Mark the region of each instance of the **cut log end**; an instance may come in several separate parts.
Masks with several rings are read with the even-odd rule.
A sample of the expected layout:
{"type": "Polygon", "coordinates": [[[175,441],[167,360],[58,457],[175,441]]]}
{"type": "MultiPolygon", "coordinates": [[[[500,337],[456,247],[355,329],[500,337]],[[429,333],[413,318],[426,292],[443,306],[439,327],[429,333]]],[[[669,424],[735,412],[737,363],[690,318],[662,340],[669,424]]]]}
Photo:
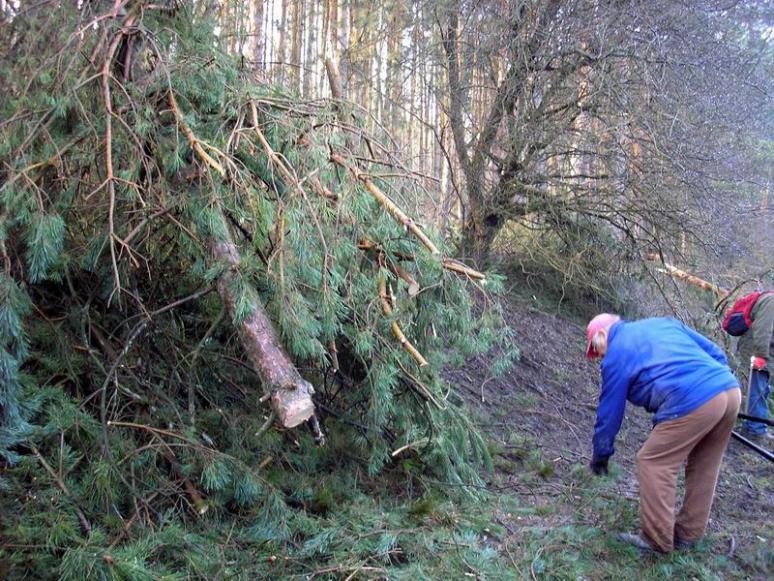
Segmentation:
{"type": "Polygon", "coordinates": [[[311,396],[314,392],[313,386],[305,380],[303,380],[293,389],[276,389],[272,395],[272,406],[277,414],[279,421],[284,428],[293,428],[308,420],[314,415],[315,409],[311,396]]]}

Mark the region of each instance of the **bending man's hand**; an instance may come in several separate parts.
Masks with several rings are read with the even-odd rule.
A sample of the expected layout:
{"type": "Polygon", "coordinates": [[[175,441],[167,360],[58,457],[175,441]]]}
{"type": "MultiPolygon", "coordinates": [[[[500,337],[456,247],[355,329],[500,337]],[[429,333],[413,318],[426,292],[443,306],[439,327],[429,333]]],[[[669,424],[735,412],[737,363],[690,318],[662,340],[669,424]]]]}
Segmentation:
{"type": "Polygon", "coordinates": [[[764,371],[767,367],[767,360],[762,357],[752,357],[752,366],[753,370],[760,371],[764,371]]]}

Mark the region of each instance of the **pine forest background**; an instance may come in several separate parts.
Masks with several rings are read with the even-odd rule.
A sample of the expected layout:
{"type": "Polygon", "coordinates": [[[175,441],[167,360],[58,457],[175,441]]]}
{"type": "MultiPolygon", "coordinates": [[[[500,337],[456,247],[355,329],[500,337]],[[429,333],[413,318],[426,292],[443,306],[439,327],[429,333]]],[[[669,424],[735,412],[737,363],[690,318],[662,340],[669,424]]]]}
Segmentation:
{"type": "Polygon", "coordinates": [[[0,576],[41,579],[392,578],[519,577],[513,556],[496,548],[468,510],[492,502],[493,446],[450,372],[483,359],[494,378],[520,361],[519,340],[529,332],[508,318],[515,299],[574,321],[605,308],[633,316],[671,312],[717,338],[717,298],[663,275],[675,265],[734,291],[773,284],[772,107],[774,8],[769,1],[344,0],[0,0],[0,576]]]}

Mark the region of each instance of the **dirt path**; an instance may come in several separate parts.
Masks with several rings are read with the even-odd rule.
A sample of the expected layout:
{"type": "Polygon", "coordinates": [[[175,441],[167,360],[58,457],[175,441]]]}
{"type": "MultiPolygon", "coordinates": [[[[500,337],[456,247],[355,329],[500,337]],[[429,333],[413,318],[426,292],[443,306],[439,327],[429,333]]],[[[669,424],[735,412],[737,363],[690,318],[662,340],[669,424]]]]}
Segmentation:
{"type": "MultiPolygon", "coordinates": [[[[589,484],[588,466],[599,383],[599,365],[584,358],[584,328],[559,317],[514,304],[506,306],[506,321],[515,330],[522,359],[504,375],[495,379],[489,372],[494,354],[472,360],[463,368],[450,374],[449,379],[459,386],[470,406],[478,411],[480,427],[490,433],[501,446],[496,456],[496,472],[492,485],[504,493],[517,495],[522,503],[548,509],[530,517],[530,526],[556,527],[594,518],[593,513],[578,511],[574,504],[580,497],[572,491],[589,484]]],[[[772,465],[732,440],[724,461],[710,523],[711,553],[729,555],[743,564],[746,559],[770,560],[772,555],[772,511],[774,492],[772,465]]],[[[616,441],[616,453],[610,461],[613,468],[612,486],[615,496],[631,502],[632,524],[636,527],[638,487],[635,471],[635,454],[650,432],[650,416],[644,410],[628,405],[623,428],[616,441]]],[[[629,523],[621,523],[623,527],[612,533],[625,530],[629,523]]]]}

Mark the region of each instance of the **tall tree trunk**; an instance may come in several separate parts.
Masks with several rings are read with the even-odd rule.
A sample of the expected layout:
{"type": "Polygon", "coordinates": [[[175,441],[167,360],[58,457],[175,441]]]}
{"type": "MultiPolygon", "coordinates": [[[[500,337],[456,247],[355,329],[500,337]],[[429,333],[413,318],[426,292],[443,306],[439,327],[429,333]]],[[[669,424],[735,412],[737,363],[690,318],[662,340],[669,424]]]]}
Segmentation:
{"type": "Polygon", "coordinates": [[[410,48],[411,53],[410,86],[409,97],[407,111],[408,116],[407,121],[408,128],[407,137],[407,145],[411,162],[416,168],[416,157],[418,148],[415,143],[414,132],[414,128],[416,124],[416,99],[418,68],[418,46],[420,33],[419,28],[419,17],[416,6],[412,8],[414,24],[412,28],[410,48]]]}
{"type": "Polygon", "coordinates": [[[276,23],[273,18],[275,11],[276,0],[268,0],[268,4],[264,10],[264,40],[265,44],[264,53],[264,74],[267,81],[272,82],[276,82],[276,67],[272,64],[277,60],[276,53],[277,43],[274,36],[276,23]]]}
{"type": "Polygon", "coordinates": [[[357,72],[360,79],[360,103],[365,110],[370,112],[373,89],[372,83],[373,75],[373,69],[375,50],[375,44],[374,40],[375,34],[374,26],[372,22],[372,15],[373,5],[366,2],[360,6],[358,15],[360,31],[360,35],[358,52],[359,56],[358,61],[357,72]]]}
{"type": "MultiPolygon", "coordinates": [[[[321,29],[320,39],[321,45],[321,62],[325,63],[329,55],[331,48],[331,19],[335,17],[335,12],[332,0],[324,0],[322,8],[321,29]]],[[[317,95],[323,97],[326,93],[326,88],[325,75],[320,74],[318,80],[318,84],[317,95]]]]}
{"type": "Polygon", "coordinates": [[[239,6],[237,0],[231,0],[226,2],[226,20],[224,28],[224,32],[229,35],[228,50],[229,54],[234,55],[236,53],[238,34],[238,18],[239,6]]]}
{"type": "Polygon", "coordinates": [[[353,100],[360,100],[361,95],[362,77],[359,70],[360,62],[360,49],[362,41],[362,32],[360,29],[359,17],[361,9],[360,3],[356,0],[348,0],[349,13],[348,14],[348,21],[349,25],[348,29],[346,66],[345,67],[346,73],[343,77],[343,81],[345,88],[349,88],[349,95],[351,95],[353,100]]]}
{"type": "Polygon", "coordinates": [[[245,57],[245,47],[249,40],[248,32],[251,27],[250,22],[250,5],[243,2],[237,2],[235,5],[235,18],[234,33],[236,41],[236,45],[235,54],[245,57]]]}
{"type": "Polygon", "coordinates": [[[316,6],[317,2],[313,0],[308,4],[306,12],[304,16],[306,23],[305,35],[306,39],[305,56],[303,65],[303,84],[302,93],[305,98],[313,98],[312,92],[313,82],[316,72],[316,52],[317,44],[316,40],[318,31],[316,6]]]}
{"type": "Polygon", "coordinates": [[[289,84],[296,91],[300,90],[300,82],[301,52],[303,36],[302,32],[303,12],[303,8],[304,0],[293,0],[293,6],[291,30],[291,47],[289,69],[289,84]]]}
{"type": "Polygon", "coordinates": [[[287,54],[288,6],[289,0],[281,0],[281,20],[279,30],[279,35],[276,62],[277,72],[274,79],[280,84],[284,84],[287,77],[286,72],[288,68],[288,63],[286,62],[287,54]]]}
{"type": "Polygon", "coordinates": [[[264,54],[265,42],[264,19],[264,0],[254,0],[253,31],[253,67],[259,78],[263,78],[264,68],[264,54]]]}
{"type": "Polygon", "coordinates": [[[388,28],[387,47],[387,58],[386,89],[388,97],[386,101],[385,112],[385,120],[393,132],[400,137],[399,131],[399,118],[402,87],[400,62],[401,46],[401,35],[405,21],[405,10],[402,2],[398,2],[392,7],[390,24],[388,28]]]}
{"type": "Polygon", "coordinates": [[[352,35],[351,18],[352,7],[350,3],[354,0],[340,0],[340,6],[338,23],[337,28],[339,34],[338,39],[337,46],[341,53],[339,70],[342,89],[342,98],[348,98],[350,89],[351,63],[351,54],[350,39],[352,35]]]}
{"type": "Polygon", "coordinates": [[[339,24],[340,12],[339,5],[337,0],[328,0],[329,24],[329,31],[328,36],[329,40],[328,53],[326,56],[338,60],[342,47],[342,43],[340,37],[340,29],[339,24]]]}
{"type": "MultiPolygon", "coordinates": [[[[422,58],[422,95],[423,103],[421,111],[422,121],[421,131],[423,137],[421,141],[421,162],[420,171],[425,174],[432,171],[432,142],[433,138],[432,125],[433,121],[432,114],[432,95],[429,75],[431,66],[427,58],[422,58]]],[[[433,187],[429,183],[427,187],[433,187]]]]}
{"type": "Polygon", "coordinates": [[[371,74],[374,79],[374,87],[371,88],[371,92],[375,94],[375,99],[373,115],[382,123],[384,120],[385,99],[384,96],[384,85],[382,72],[385,65],[384,56],[386,52],[386,40],[381,33],[384,29],[384,24],[387,17],[385,6],[383,3],[377,12],[378,20],[374,37],[373,64],[370,66],[371,74]]]}

